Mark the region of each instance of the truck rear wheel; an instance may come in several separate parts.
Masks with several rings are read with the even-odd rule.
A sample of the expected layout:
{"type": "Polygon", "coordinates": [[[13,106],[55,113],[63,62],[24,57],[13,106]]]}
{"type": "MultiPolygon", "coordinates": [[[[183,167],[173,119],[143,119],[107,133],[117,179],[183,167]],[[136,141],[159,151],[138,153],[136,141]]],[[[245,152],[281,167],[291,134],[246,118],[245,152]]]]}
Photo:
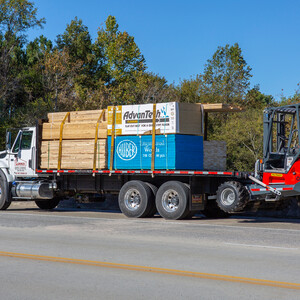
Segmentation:
{"type": "Polygon", "coordinates": [[[59,198],[52,198],[54,199],[44,200],[39,200],[35,201],[36,205],[41,209],[47,210],[54,209],[59,203],[61,199],[59,198]]]}
{"type": "Polygon", "coordinates": [[[170,181],[163,184],[158,190],[156,197],[156,206],[159,213],[163,218],[176,220],[183,219],[188,216],[189,212],[189,188],[184,184],[178,181],[170,181]]]}
{"type": "Polygon", "coordinates": [[[124,184],[120,191],[118,200],[120,209],[121,209],[122,213],[128,217],[132,217],[141,218],[149,216],[153,210],[154,202],[154,194],[148,184],[141,181],[136,180],[132,180],[124,184]]]}
{"type": "Polygon", "coordinates": [[[241,211],[246,205],[249,199],[249,195],[248,192],[244,186],[239,182],[234,181],[230,181],[224,183],[220,185],[217,191],[217,203],[221,210],[228,213],[241,211]]]}
{"type": "Polygon", "coordinates": [[[157,212],[157,209],[155,203],[155,199],[157,192],[158,188],[154,185],[150,183],[146,182],[144,183],[147,184],[150,188],[152,193],[151,202],[150,200],[151,204],[150,202],[151,206],[151,209],[146,217],[150,218],[154,216],[157,212]]]}

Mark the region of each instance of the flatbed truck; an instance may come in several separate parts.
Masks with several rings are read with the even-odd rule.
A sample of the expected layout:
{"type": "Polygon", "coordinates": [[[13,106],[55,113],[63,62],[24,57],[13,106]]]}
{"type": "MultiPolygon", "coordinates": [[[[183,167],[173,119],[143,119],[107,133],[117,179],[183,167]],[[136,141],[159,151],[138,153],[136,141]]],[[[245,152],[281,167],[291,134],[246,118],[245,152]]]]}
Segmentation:
{"type": "Polygon", "coordinates": [[[275,205],[285,202],[294,197],[300,197],[300,169],[299,110],[300,104],[279,107],[265,108],[264,113],[264,136],[263,159],[256,162],[254,172],[224,171],[194,170],[107,170],[45,169],[39,169],[41,137],[41,122],[37,122],[36,127],[27,127],[20,129],[12,146],[10,140],[12,134],[8,131],[6,139],[6,150],[0,153],[0,209],[5,211],[13,201],[33,200],[40,209],[54,209],[62,199],[80,194],[92,196],[110,193],[118,194],[118,198],[120,209],[126,216],[139,218],[146,217],[151,217],[158,212],[163,218],[176,220],[187,218],[200,211],[208,217],[214,217],[225,216],[231,213],[239,212],[254,203],[270,203],[275,205]]]}

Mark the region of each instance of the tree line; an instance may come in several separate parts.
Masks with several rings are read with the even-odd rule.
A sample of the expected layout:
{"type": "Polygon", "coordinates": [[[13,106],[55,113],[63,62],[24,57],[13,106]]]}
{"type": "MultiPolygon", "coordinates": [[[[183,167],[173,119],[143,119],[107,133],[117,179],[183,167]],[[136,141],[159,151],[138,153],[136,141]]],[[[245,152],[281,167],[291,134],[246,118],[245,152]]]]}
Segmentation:
{"type": "Polygon", "coordinates": [[[266,95],[260,91],[259,85],[250,88],[250,80],[252,76],[252,70],[243,57],[242,50],[238,44],[220,46],[206,63],[203,72],[188,79],[181,80],[177,85],[168,83],[164,77],[148,70],[145,59],[133,37],[125,31],[120,31],[116,18],[109,15],[103,26],[98,29],[97,36],[93,41],[88,29],[79,18],[75,18],[66,27],[65,31],[53,41],[42,35],[32,41],[28,41],[26,33],[30,28],[43,27],[46,19],[37,17],[37,9],[32,1],[25,0],[0,0],[0,144],[4,147],[6,128],[33,124],[37,118],[45,118],[47,112],[106,108],[109,105],[163,102],[173,101],[195,103],[224,103],[238,105],[244,108],[244,112],[232,114],[210,114],[208,135],[209,139],[226,140],[228,149],[228,169],[251,170],[256,159],[262,156],[262,112],[264,107],[295,103],[299,102],[300,98],[299,86],[294,96],[276,101],[272,95],[266,95]]]}

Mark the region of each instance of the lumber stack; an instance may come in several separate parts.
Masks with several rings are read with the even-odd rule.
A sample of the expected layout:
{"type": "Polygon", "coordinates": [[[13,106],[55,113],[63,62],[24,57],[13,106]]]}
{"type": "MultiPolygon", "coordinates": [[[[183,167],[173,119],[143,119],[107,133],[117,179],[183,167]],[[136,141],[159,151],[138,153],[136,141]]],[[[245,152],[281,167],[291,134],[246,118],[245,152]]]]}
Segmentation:
{"type": "MultiPolygon", "coordinates": [[[[62,132],[62,144],[61,169],[93,169],[94,162],[95,140],[96,131],[98,119],[102,115],[102,119],[99,123],[98,128],[98,138],[96,146],[96,169],[103,169],[107,168],[107,122],[106,109],[102,114],[102,110],[93,110],[91,111],[81,111],[71,112],[65,121],[62,132]]],[[[56,113],[48,113],[48,122],[43,123],[42,131],[41,154],[40,167],[43,169],[57,169],[58,165],[60,131],[62,122],[66,116],[66,112],[60,112],[56,113]]]]}

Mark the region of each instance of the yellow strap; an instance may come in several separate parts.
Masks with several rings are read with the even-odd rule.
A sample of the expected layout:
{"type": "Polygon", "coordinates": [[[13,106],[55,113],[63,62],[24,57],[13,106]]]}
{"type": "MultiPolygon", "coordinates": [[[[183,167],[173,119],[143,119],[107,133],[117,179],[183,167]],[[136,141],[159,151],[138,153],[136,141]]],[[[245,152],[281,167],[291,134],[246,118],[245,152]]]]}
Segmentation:
{"type": "Polygon", "coordinates": [[[96,169],[97,152],[98,133],[99,125],[99,124],[103,117],[104,113],[104,109],[103,109],[97,121],[95,135],[94,146],[94,150],[93,167],[94,172],[96,169]]]}
{"type": "Polygon", "coordinates": [[[155,144],[156,128],[156,105],[154,102],[153,107],[153,112],[152,129],[152,154],[151,165],[151,169],[152,173],[154,171],[155,163],[155,144]]]}
{"type": "Polygon", "coordinates": [[[70,112],[67,112],[67,113],[62,122],[60,126],[60,133],[59,146],[58,161],[58,165],[57,170],[60,170],[61,168],[62,149],[62,144],[63,132],[63,128],[66,120],[68,117],[68,122],[70,122],[70,112]]]}
{"type": "Polygon", "coordinates": [[[113,170],[114,153],[114,147],[115,131],[115,121],[116,117],[115,119],[116,108],[117,107],[113,106],[112,118],[112,122],[111,137],[111,142],[110,159],[110,171],[113,170]]]}

